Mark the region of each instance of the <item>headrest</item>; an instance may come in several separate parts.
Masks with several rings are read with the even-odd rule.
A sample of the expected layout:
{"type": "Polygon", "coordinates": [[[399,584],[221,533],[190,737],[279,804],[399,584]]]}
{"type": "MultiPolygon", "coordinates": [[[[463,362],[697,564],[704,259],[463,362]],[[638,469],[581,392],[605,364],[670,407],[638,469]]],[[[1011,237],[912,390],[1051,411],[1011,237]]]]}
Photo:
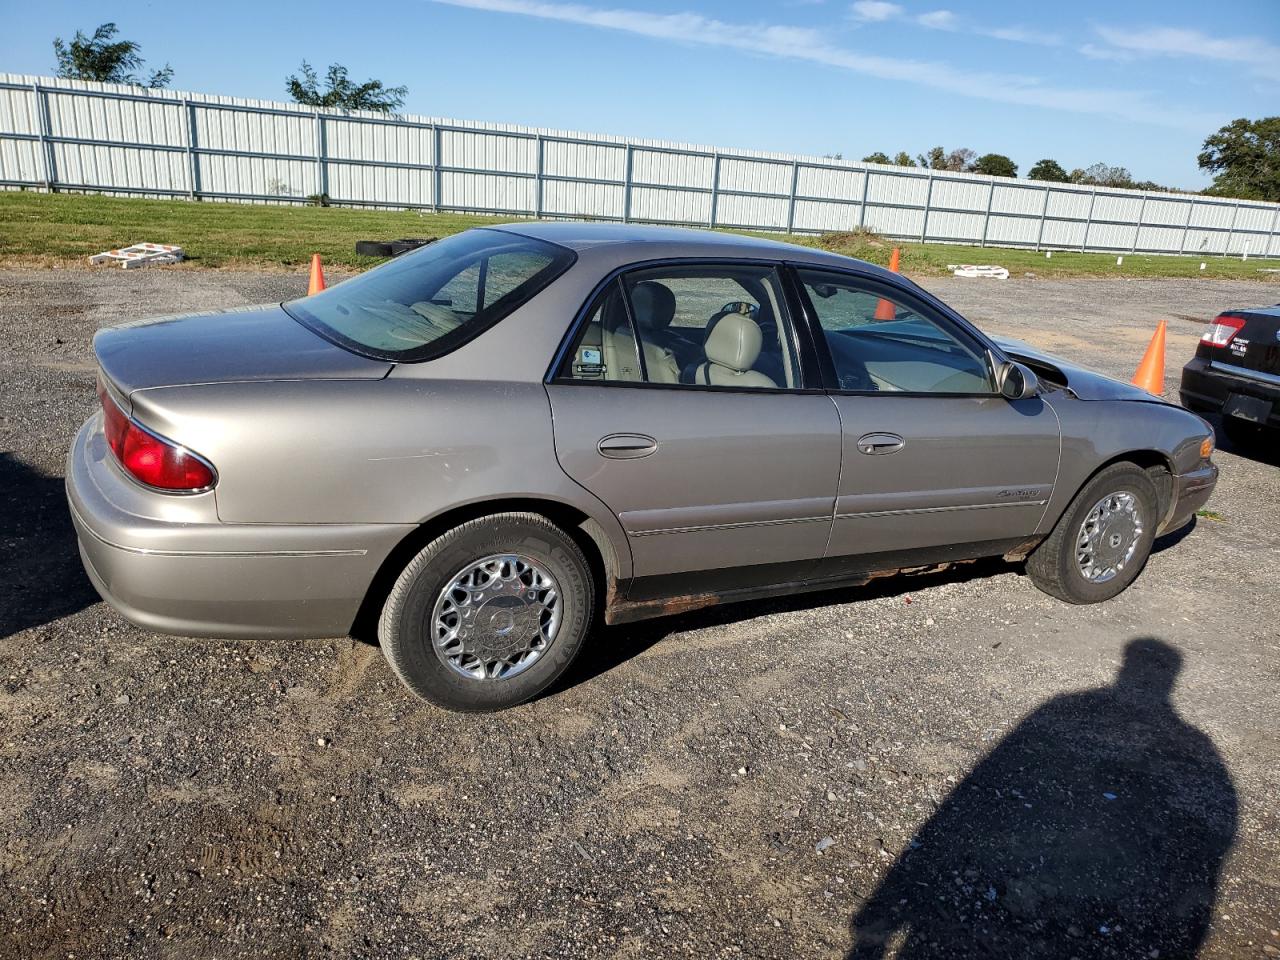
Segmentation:
{"type": "Polygon", "coordinates": [[[716,322],[708,336],[704,348],[707,359],[716,364],[741,372],[752,369],[761,352],[762,334],[757,322],[742,314],[732,313],[724,316],[716,322]]]}
{"type": "Polygon", "coordinates": [[[664,330],[669,327],[673,320],[676,307],[676,300],[673,292],[666,286],[656,281],[642,281],[634,286],[631,292],[633,306],[638,324],[644,330],[664,330]]]}

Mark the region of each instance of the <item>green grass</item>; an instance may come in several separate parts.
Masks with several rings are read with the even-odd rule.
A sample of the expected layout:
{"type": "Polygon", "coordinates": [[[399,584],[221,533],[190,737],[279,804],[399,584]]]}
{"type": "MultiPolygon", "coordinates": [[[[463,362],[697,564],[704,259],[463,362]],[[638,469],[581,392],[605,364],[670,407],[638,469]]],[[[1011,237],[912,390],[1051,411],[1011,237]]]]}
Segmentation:
{"type": "MultiPolygon", "coordinates": [[[[183,268],[241,266],[295,268],[308,262],[312,253],[320,253],[327,265],[362,269],[378,261],[354,255],[355,240],[448,235],[475,226],[501,222],[501,218],[453,214],[122,198],[94,195],[0,191],[0,264],[41,266],[87,263],[87,256],[115,247],[143,241],[181,244],[189,261],[183,268]]],[[[1123,266],[1116,266],[1115,255],[1055,252],[1050,260],[1035,251],[934,244],[892,243],[863,232],[785,238],[886,265],[893,245],[900,246],[902,272],[918,276],[944,275],[948,264],[975,263],[1005,266],[1013,277],[1093,276],[1127,278],[1192,277],[1280,280],[1280,274],[1260,273],[1259,267],[1280,267],[1279,260],[1124,255],[1123,266]]]]}

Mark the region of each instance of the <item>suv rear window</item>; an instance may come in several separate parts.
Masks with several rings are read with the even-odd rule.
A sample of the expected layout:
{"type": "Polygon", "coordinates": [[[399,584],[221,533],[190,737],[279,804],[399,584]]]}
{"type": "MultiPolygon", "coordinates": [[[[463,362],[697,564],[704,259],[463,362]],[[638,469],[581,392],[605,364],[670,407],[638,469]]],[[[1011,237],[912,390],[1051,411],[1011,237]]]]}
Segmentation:
{"type": "Polygon", "coordinates": [[[327,339],[362,355],[394,361],[425,360],[445,354],[479,334],[522,305],[567,269],[576,256],[561,246],[499,230],[474,229],[411,252],[315,295],[283,304],[285,309],[296,320],[327,339]]]}

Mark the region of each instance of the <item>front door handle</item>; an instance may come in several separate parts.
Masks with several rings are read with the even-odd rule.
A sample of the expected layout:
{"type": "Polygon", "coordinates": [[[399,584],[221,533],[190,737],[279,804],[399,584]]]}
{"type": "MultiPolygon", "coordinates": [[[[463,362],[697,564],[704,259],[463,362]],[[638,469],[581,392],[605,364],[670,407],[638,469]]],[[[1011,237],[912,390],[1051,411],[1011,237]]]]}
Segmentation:
{"type": "Polygon", "coordinates": [[[597,448],[599,453],[605,457],[615,459],[636,459],[648,456],[656,452],[658,448],[658,443],[655,438],[638,434],[614,434],[605,437],[599,441],[597,448]]]}
{"type": "Polygon", "coordinates": [[[904,439],[899,435],[887,433],[868,433],[857,440],[857,448],[861,453],[870,455],[889,454],[900,451],[905,445],[904,439]]]}

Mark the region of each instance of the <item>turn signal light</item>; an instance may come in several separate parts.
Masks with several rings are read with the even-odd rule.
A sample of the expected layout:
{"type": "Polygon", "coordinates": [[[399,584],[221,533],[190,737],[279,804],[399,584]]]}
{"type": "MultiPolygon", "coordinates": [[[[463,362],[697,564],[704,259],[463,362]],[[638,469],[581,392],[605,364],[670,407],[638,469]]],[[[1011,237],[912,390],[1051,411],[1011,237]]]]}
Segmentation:
{"type": "Polygon", "coordinates": [[[207,489],[215,485],[216,475],[211,465],[189,450],[146,429],[128,417],[100,382],[98,392],[104,416],[104,431],[109,447],[125,471],[145,485],[162,490],[177,492],[193,492],[207,489]]]}
{"type": "Polygon", "coordinates": [[[1200,447],[1200,458],[1203,460],[1209,460],[1214,450],[1214,436],[1209,436],[1204,439],[1200,447]]]}
{"type": "Polygon", "coordinates": [[[1246,321],[1242,318],[1218,316],[1209,326],[1202,335],[1201,342],[1217,347],[1224,347],[1230,344],[1232,340],[1245,325],[1246,321]]]}

